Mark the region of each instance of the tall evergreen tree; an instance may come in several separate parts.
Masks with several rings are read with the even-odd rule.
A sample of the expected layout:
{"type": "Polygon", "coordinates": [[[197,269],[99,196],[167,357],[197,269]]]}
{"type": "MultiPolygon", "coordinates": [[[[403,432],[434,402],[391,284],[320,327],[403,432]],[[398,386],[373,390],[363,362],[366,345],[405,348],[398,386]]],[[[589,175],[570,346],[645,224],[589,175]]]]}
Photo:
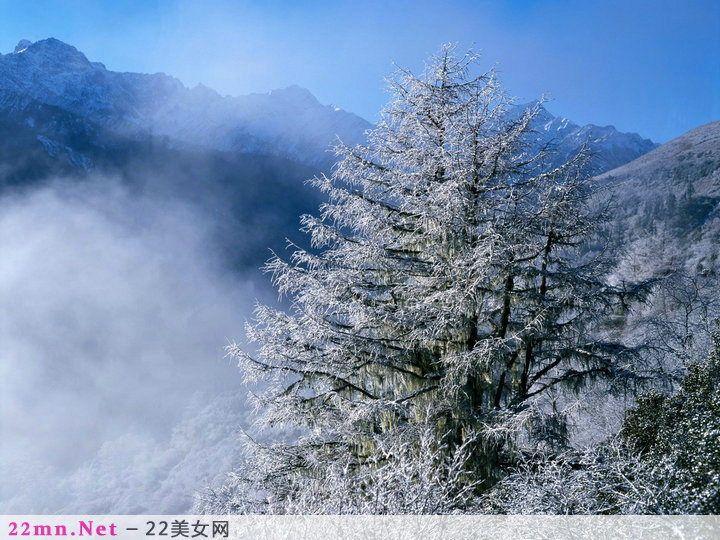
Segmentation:
{"type": "MultiPolygon", "coordinates": [[[[230,348],[251,381],[270,381],[256,401],[263,424],[290,426],[302,434],[293,442],[254,448],[251,492],[265,494],[276,512],[310,485],[320,500],[323,482],[340,473],[347,479],[410,462],[415,455],[427,466],[427,438],[418,435],[433,432],[439,471],[462,452],[464,475],[452,475],[465,497],[467,484],[489,486],[497,476],[501,458],[521,432],[547,441],[562,434],[562,426],[541,401],[569,387],[578,389],[590,379],[624,374],[631,350],[600,340],[597,323],[639,290],[623,290],[604,283],[605,261],[588,247],[604,214],[590,204],[591,186],[582,173],[582,156],[555,169],[547,166],[551,153],[535,143],[532,126],[540,105],[523,109],[512,104],[492,71],[472,77],[477,58],[471,54],[457,57],[452,47],[443,47],[420,77],[401,69],[390,82],[394,97],[376,128],[368,133],[368,145],[337,148],[340,159],[332,177],[317,178],[314,183],[329,196],[318,217],[305,216],[303,229],[311,235],[314,250],[296,249],[289,262],[274,257],[266,266],[280,292],[292,301],[288,311],[260,305],[247,335],[259,346],[252,356],[236,345],[230,348]]],[[[366,481],[356,495],[361,498],[371,492],[366,481]]]]}

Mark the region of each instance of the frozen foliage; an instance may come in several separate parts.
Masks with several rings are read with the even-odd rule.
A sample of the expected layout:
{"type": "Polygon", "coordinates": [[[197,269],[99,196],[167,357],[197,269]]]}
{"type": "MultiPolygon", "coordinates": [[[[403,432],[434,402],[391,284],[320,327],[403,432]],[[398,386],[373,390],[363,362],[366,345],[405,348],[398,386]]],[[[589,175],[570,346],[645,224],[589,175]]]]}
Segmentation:
{"type": "Polygon", "coordinates": [[[550,448],[565,441],[563,414],[554,412],[553,399],[566,390],[578,391],[597,378],[631,378],[634,350],[602,340],[596,329],[611,315],[645,292],[644,286],[609,286],[602,278],[608,271],[598,227],[604,220],[604,209],[589,203],[592,188],[582,171],[583,156],[551,168],[552,154],[539,146],[532,126],[540,105],[510,115],[512,104],[492,72],[471,76],[477,58],[472,54],[456,57],[452,47],[444,47],[419,77],[401,69],[390,82],[394,96],[377,128],[368,133],[368,146],[338,147],[340,160],[332,177],[315,178],[315,184],[329,196],[320,217],[305,216],[304,225],[316,250],[296,249],[290,262],[275,257],[266,266],[281,294],[292,301],[290,313],[260,305],[247,334],[259,346],[252,356],[236,344],[228,348],[251,382],[265,381],[267,390],[255,398],[261,426],[292,426],[303,434],[293,444],[251,445],[249,469],[236,483],[244,486],[237,509],[263,512],[338,511],[321,492],[343,484],[352,511],[453,511],[466,493],[489,488],[518,443],[550,448]],[[427,497],[442,497],[399,508],[383,489],[388,478],[402,477],[418,483],[428,460],[456,465],[432,468],[427,497]],[[383,493],[381,505],[372,503],[376,487],[383,493]],[[446,485],[444,494],[431,487],[446,485]]]}
{"type": "Polygon", "coordinates": [[[620,435],[604,443],[581,452],[569,451],[555,455],[537,453],[520,459],[514,472],[504,479],[485,497],[484,510],[494,512],[532,514],[598,514],[602,513],[643,514],[719,514],[720,507],[720,332],[714,335],[714,350],[705,362],[692,364],[677,394],[671,397],[652,391],[640,397],[637,406],[629,412],[620,435]]]}
{"type": "MultiPolygon", "coordinates": [[[[451,450],[444,441],[437,442],[434,430],[424,425],[419,432],[408,433],[406,438],[388,439],[379,443],[363,468],[356,471],[351,457],[347,456],[345,461],[337,461],[325,471],[324,477],[300,476],[282,499],[269,498],[260,505],[256,499],[255,487],[248,480],[256,463],[249,464],[247,468],[233,474],[229,482],[217,489],[208,489],[198,497],[196,508],[211,514],[255,513],[259,510],[270,513],[315,514],[441,514],[464,513],[479,505],[475,490],[481,482],[468,479],[465,466],[477,437],[469,437],[458,447],[451,450]]],[[[280,448],[276,446],[277,455],[282,459],[280,448]]]]}
{"type": "Polygon", "coordinates": [[[651,392],[639,398],[637,406],[629,413],[621,433],[642,456],[642,461],[653,464],[669,460],[673,467],[668,473],[668,483],[683,493],[675,502],[680,512],[711,514],[720,514],[720,327],[713,334],[714,348],[706,361],[690,365],[677,393],[670,398],[657,392],[651,392]]]}
{"type": "Polygon", "coordinates": [[[684,498],[684,486],[672,482],[669,475],[674,469],[670,459],[664,458],[655,463],[649,463],[642,460],[619,441],[612,440],[601,445],[592,447],[583,451],[567,451],[557,454],[550,454],[538,452],[519,459],[513,472],[496,485],[484,498],[483,511],[490,513],[527,514],[653,514],[687,513],[688,508],[677,503],[684,498]]]}

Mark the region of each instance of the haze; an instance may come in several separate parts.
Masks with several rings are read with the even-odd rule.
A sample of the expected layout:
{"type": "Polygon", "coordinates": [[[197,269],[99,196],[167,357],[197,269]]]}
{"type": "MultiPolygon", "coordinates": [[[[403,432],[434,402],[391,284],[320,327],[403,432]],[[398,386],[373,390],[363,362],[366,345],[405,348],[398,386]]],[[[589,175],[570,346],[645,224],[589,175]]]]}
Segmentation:
{"type": "Polygon", "coordinates": [[[99,178],[79,184],[60,181],[22,196],[5,195],[0,201],[0,344],[0,423],[2,434],[0,441],[0,513],[126,513],[187,511],[196,492],[224,477],[240,451],[239,429],[246,424],[239,370],[224,358],[223,346],[231,339],[242,338],[243,323],[259,293],[246,279],[221,268],[204,218],[197,210],[173,201],[132,195],[111,179],[99,178]]]}

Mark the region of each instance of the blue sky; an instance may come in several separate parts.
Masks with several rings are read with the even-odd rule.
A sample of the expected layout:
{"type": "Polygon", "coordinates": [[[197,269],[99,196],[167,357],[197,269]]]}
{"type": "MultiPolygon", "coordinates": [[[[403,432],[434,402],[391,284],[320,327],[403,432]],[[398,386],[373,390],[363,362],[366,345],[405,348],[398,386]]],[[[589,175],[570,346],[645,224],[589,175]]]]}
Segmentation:
{"type": "Polygon", "coordinates": [[[338,105],[374,121],[387,98],[383,78],[393,71],[392,62],[418,71],[424,59],[445,42],[457,42],[461,47],[476,46],[488,67],[498,62],[506,88],[524,101],[546,94],[554,100],[547,108],[580,123],[608,124],[664,142],[700,124],[720,119],[720,3],[716,0],[656,1],[475,1],[445,0],[337,2],[322,1],[134,0],[119,1],[47,0],[24,2],[0,0],[0,52],[11,52],[19,39],[37,40],[52,36],[74,45],[94,61],[101,61],[112,70],[169,73],[191,86],[201,82],[223,93],[236,95],[299,84],[311,90],[322,103],[338,105]]]}

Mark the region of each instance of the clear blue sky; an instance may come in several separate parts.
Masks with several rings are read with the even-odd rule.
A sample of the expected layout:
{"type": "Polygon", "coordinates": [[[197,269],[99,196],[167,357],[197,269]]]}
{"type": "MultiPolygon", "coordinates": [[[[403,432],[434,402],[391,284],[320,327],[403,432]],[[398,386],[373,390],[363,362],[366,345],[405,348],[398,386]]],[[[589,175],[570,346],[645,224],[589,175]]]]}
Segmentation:
{"type": "Polygon", "coordinates": [[[19,39],[37,40],[52,36],[74,45],[94,61],[102,61],[110,70],[169,73],[191,86],[201,82],[223,93],[236,95],[299,84],[311,90],[322,103],[338,105],[374,121],[386,99],[383,78],[393,70],[391,61],[418,71],[424,59],[446,41],[481,49],[486,66],[499,63],[505,87],[525,101],[547,94],[554,100],[548,108],[579,123],[612,124],[624,131],[634,131],[662,143],[698,125],[720,118],[720,0],[495,1],[427,0],[402,1],[158,0],[97,1],[79,0],[38,0],[30,2],[0,0],[0,52],[11,52],[19,39]]]}

